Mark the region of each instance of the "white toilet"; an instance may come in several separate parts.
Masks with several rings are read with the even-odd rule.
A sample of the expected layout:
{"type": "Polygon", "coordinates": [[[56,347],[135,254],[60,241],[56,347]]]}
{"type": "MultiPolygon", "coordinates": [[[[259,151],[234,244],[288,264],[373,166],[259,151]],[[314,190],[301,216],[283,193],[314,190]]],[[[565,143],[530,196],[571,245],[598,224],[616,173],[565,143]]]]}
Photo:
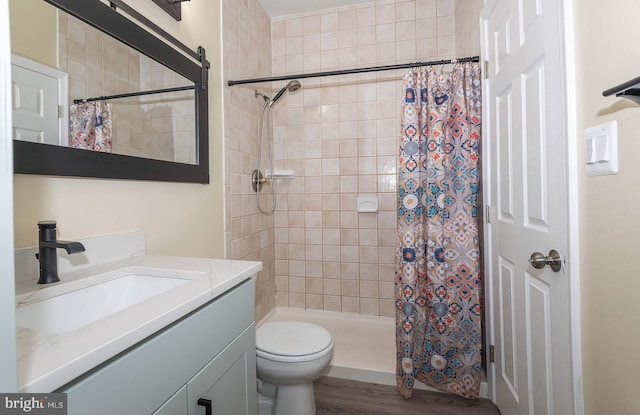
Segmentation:
{"type": "Polygon", "coordinates": [[[316,411],[313,384],[327,369],[333,356],[333,343],[330,333],[324,328],[312,323],[293,321],[275,321],[262,324],[256,331],[257,374],[258,378],[259,415],[313,415],[316,411]]]}

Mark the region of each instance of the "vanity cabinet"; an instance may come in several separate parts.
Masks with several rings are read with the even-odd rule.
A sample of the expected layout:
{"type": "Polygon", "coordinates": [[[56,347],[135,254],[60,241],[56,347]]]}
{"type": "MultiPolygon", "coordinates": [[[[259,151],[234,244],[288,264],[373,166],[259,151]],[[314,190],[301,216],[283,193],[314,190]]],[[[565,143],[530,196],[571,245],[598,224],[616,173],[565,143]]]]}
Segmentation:
{"type": "Polygon", "coordinates": [[[212,413],[216,415],[257,415],[254,302],[254,280],[250,279],[95,369],[58,390],[68,394],[68,415],[146,415],[183,415],[206,414],[206,407],[197,404],[211,401],[212,413]]]}
{"type": "Polygon", "coordinates": [[[210,402],[212,414],[236,414],[241,415],[256,414],[257,402],[254,398],[248,399],[249,393],[245,390],[251,387],[255,395],[256,391],[255,368],[255,328],[251,326],[252,336],[247,332],[236,339],[187,383],[187,390],[189,414],[205,414],[203,406],[198,404],[199,400],[203,399],[210,402]],[[254,374],[252,380],[246,375],[250,372],[254,374]]]}
{"type": "Polygon", "coordinates": [[[155,411],[152,415],[182,415],[187,413],[186,410],[188,403],[187,390],[185,385],[162,405],[159,409],[155,411]]]}

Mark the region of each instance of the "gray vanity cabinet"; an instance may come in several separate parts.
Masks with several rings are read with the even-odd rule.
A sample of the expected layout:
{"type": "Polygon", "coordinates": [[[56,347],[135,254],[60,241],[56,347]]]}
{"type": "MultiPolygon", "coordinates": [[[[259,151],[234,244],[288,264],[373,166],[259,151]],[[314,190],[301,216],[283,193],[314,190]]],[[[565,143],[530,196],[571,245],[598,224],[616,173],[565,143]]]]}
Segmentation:
{"type": "Polygon", "coordinates": [[[68,415],[75,415],[206,415],[206,408],[197,403],[211,401],[212,413],[216,415],[257,415],[254,301],[254,280],[245,282],[106,363],[77,379],[58,391],[68,393],[68,415]]]}
{"type": "Polygon", "coordinates": [[[255,336],[253,335],[254,327],[251,326],[210,362],[181,389],[156,411],[152,415],[171,415],[206,414],[205,406],[197,403],[203,398],[211,405],[212,414],[249,415],[255,415],[257,406],[255,391],[255,379],[253,375],[255,368],[255,336]]]}
{"type": "Polygon", "coordinates": [[[255,415],[257,406],[255,376],[249,377],[248,374],[255,373],[255,332],[253,326],[248,329],[198,373],[193,379],[188,382],[187,387],[189,414],[205,414],[203,407],[197,404],[200,399],[206,399],[211,403],[212,414],[255,415]]]}
{"type": "Polygon", "coordinates": [[[151,415],[187,415],[186,409],[187,410],[188,401],[186,385],[175,394],[158,409],[151,415]]]}

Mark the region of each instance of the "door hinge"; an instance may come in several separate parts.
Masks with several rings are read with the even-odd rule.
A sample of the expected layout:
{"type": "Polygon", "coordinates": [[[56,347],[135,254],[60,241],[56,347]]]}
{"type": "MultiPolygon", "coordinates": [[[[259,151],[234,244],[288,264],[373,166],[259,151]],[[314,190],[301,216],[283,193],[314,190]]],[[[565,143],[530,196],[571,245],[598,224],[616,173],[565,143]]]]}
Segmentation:
{"type": "Polygon", "coordinates": [[[492,363],[496,362],[495,361],[495,349],[494,345],[490,345],[489,348],[489,361],[492,363]]]}
{"type": "Polygon", "coordinates": [[[58,105],[58,118],[63,118],[64,114],[64,107],[62,105],[58,105]]]}
{"type": "Polygon", "coordinates": [[[489,61],[483,61],[483,75],[484,79],[488,79],[489,77],[489,61]]]}
{"type": "Polygon", "coordinates": [[[485,213],[485,217],[486,223],[490,224],[491,223],[496,219],[496,212],[494,207],[490,205],[486,205],[485,213]]]}

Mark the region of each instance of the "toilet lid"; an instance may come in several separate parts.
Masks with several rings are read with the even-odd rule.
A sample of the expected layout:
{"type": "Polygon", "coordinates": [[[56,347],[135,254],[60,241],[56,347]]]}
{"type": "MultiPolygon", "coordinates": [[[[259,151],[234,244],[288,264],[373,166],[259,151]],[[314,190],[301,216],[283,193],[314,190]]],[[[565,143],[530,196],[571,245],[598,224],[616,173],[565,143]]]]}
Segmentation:
{"type": "Polygon", "coordinates": [[[287,356],[301,356],[314,354],[324,350],[332,344],[332,339],[330,333],[322,327],[312,323],[292,321],[276,321],[263,323],[256,331],[256,345],[258,349],[274,355],[287,356]]]}

